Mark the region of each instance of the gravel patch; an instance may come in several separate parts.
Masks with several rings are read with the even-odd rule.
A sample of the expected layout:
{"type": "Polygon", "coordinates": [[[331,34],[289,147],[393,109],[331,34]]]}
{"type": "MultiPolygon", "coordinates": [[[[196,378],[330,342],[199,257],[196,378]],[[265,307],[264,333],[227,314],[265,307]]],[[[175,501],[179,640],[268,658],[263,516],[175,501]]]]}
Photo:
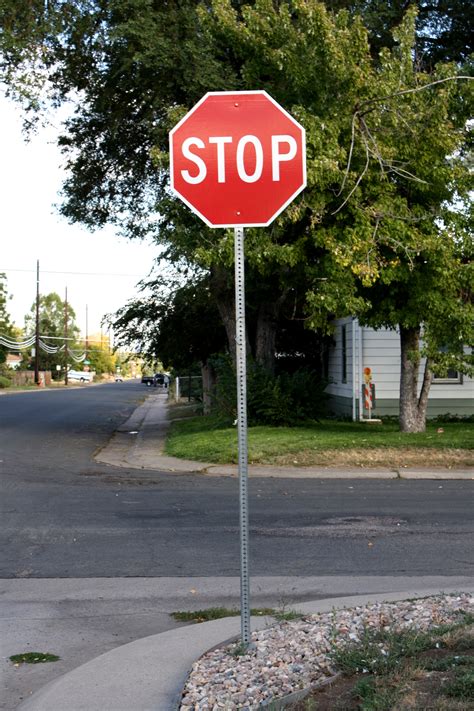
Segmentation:
{"type": "Polygon", "coordinates": [[[423,631],[458,621],[461,612],[474,612],[474,598],[469,594],[461,593],[457,595],[442,595],[391,603],[378,603],[306,616],[299,620],[279,623],[252,635],[252,648],[244,655],[238,655],[239,644],[235,643],[212,650],[199,659],[194,665],[184,688],[180,711],[235,711],[254,711],[270,701],[323,681],[337,672],[330,655],[331,650],[351,642],[357,642],[366,629],[391,631],[414,630],[423,631]]]}

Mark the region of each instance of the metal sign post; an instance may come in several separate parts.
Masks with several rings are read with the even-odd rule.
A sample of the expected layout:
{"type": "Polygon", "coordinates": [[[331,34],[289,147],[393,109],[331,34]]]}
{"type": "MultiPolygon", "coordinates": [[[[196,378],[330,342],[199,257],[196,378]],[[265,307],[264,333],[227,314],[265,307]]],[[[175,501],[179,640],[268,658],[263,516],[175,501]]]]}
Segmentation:
{"type": "Polygon", "coordinates": [[[248,458],[247,435],[247,401],[246,378],[246,334],[245,311],[245,282],[244,259],[244,227],[237,227],[234,231],[235,277],[236,347],[237,391],[238,457],[240,517],[240,536],[241,612],[241,641],[244,648],[249,645],[250,637],[250,620],[249,557],[248,490],[248,458]]]}

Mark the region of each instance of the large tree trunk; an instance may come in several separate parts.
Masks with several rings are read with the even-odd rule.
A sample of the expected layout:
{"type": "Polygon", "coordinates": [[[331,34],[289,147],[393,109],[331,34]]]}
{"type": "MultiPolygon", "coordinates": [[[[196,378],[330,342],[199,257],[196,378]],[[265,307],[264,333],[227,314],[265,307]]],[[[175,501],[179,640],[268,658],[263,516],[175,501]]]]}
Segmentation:
{"type": "MultiPolygon", "coordinates": [[[[235,300],[227,301],[229,300],[217,299],[217,306],[226,331],[229,347],[229,351],[234,367],[236,367],[236,330],[235,307],[235,300]]],[[[248,329],[246,329],[246,357],[248,358],[251,354],[251,348],[248,333],[248,329]]]]}
{"type": "Polygon", "coordinates": [[[255,361],[269,372],[273,373],[275,369],[276,320],[277,303],[270,304],[268,303],[261,303],[258,310],[255,337],[255,361]]]}
{"type": "MultiPolygon", "coordinates": [[[[229,351],[234,367],[236,367],[236,324],[234,283],[231,272],[221,267],[215,267],[212,272],[212,287],[218,310],[225,328],[229,346],[229,351]]],[[[247,328],[246,337],[247,358],[251,352],[247,328]]]]}
{"type": "MultiPolygon", "coordinates": [[[[273,301],[264,300],[260,301],[256,317],[254,349],[251,348],[248,324],[246,331],[246,345],[247,357],[253,355],[256,363],[273,373],[275,368],[275,348],[277,333],[277,323],[279,314],[287,295],[286,289],[279,297],[273,301]]],[[[233,364],[236,365],[236,346],[235,297],[229,272],[221,268],[215,268],[212,273],[213,290],[220,316],[225,327],[229,345],[229,349],[233,364]]]]}
{"type": "Polygon", "coordinates": [[[278,298],[273,301],[261,301],[257,316],[255,340],[255,361],[273,374],[275,369],[276,345],[278,319],[283,305],[288,295],[288,290],[284,289],[278,298]]]}
{"type": "Polygon", "coordinates": [[[218,310],[225,328],[229,347],[229,351],[233,364],[236,365],[236,344],[235,340],[236,336],[235,306],[233,300],[232,302],[218,298],[217,303],[218,310]]]}
{"type": "Polygon", "coordinates": [[[420,327],[412,328],[400,328],[401,364],[400,393],[400,431],[405,432],[424,432],[426,428],[426,415],[428,398],[432,377],[429,360],[426,362],[421,390],[418,396],[418,377],[420,358],[420,327]]]}
{"type": "Polygon", "coordinates": [[[201,365],[201,369],[203,389],[203,414],[210,414],[212,405],[212,397],[215,389],[216,381],[216,377],[215,370],[209,362],[203,362],[201,365]]]}

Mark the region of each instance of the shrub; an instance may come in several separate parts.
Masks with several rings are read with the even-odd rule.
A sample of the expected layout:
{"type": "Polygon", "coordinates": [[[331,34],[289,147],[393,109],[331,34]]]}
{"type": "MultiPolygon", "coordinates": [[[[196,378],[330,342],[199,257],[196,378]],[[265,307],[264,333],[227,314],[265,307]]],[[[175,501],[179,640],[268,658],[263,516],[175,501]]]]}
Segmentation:
{"type": "MultiPolygon", "coordinates": [[[[247,375],[247,413],[249,425],[263,424],[277,426],[291,426],[299,423],[317,420],[325,414],[327,398],[324,392],[326,383],[322,382],[315,372],[309,369],[300,369],[293,373],[284,372],[274,376],[256,363],[249,363],[247,375]]],[[[217,384],[213,399],[215,413],[226,419],[234,419],[237,411],[236,398],[236,376],[229,359],[222,356],[213,363],[217,376],[217,384]]]]}
{"type": "Polygon", "coordinates": [[[6,377],[0,375],[0,388],[6,388],[10,387],[12,383],[11,380],[6,377]]]}
{"type": "Polygon", "coordinates": [[[474,415],[459,415],[453,414],[449,413],[442,414],[432,418],[432,422],[447,423],[474,423],[474,415]]]}

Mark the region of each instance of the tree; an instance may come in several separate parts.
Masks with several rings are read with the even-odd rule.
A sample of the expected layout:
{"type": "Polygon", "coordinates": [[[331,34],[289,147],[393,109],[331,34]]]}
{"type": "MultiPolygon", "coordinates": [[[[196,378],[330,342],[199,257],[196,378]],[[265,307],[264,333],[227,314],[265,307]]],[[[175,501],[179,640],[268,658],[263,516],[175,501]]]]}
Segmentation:
{"type": "Polygon", "coordinates": [[[109,337],[104,337],[102,333],[91,334],[87,351],[87,358],[90,362],[90,370],[94,372],[98,375],[115,373],[116,368],[116,356],[111,351],[109,337]]]}
{"type": "Polygon", "coordinates": [[[425,69],[431,69],[440,61],[462,63],[468,62],[474,50],[473,42],[474,32],[474,7],[470,0],[403,0],[326,0],[325,4],[332,11],[348,10],[353,15],[360,15],[369,31],[369,39],[373,56],[377,58],[381,49],[394,47],[393,31],[401,22],[409,9],[415,7],[417,10],[415,43],[414,44],[416,61],[425,69]]]}
{"type": "Polygon", "coordinates": [[[118,311],[112,323],[117,344],[131,346],[151,361],[160,360],[166,369],[173,368],[177,372],[188,371],[195,366],[200,367],[205,393],[210,393],[214,384],[214,371],[210,360],[211,356],[224,350],[226,342],[225,332],[220,320],[218,309],[209,289],[209,277],[198,276],[184,284],[175,284],[173,289],[167,280],[158,280],[147,286],[151,289],[151,295],[145,299],[135,299],[118,311]]]}
{"type": "Polygon", "coordinates": [[[434,237],[430,245],[426,244],[410,258],[400,259],[391,276],[384,282],[383,278],[370,288],[361,289],[369,294],[368,307],[362,319],[367,324],[375,327],[399,325],[402,364],[400,388],[400,422],[402,431],[411,432],[424,431],[425,427],[428,396],[433,374],[446,375],[449,368],[473,375],[474,357],[464,345],[474,343],[474,309],[472,301],[472,241],[470,235],[457,235],[454,240],[445,230],[440,230],[440,234],[434,237]],[[420,361],[423,355],[426,359],[420,382],[420,361]]]}
{"type": "MultiPolygon", "coordinates": [[[[147,284],[151,294],[145,298],[132,300],[110,318],[118,344],[134,348],[146,357],[160,360],[165,367],[185,370],[197,363],[205,367],[211,356],[229,350],[229,341],[235,337],[235,329],[227,334],[211,286],[215,276],[206,274],[196,276],[187,282],[173,285],[167,280],[157,280],[147,284]]],[[[295,369],[304,365],[321,370],[321,353],[324,348],[318,335],[313,331],[305,328],[305,319],[295,318],[295,313],[301,311],[302,304],[298,302],[298,294],[292,293],[291,298],[286,299],[286,308],[280,311],[275,330],[276,339],[272,340],[271,357],[277,352],[290,369],[295,369]]],[[[263,348],[257,326],[261,321],[260,316],[262,308],[268,309],[270,298],[268,294],[261,296],[262,286],[248,279],[247,290],[249,301],[247,317],[249,334],[249,356],[265,367],[269,365],[257,357],[259,347],[263,348]]],[[[225,287],[231,291],[227,281],[225,287]]]]}
{"type": "MultiPolygon", "coordinates": [[[[8,312],[7,306],[9,298],[10,298],[7,291],[6,280],[6,275],[0,272],[0,335],[10,339],[15,339],[15,331],[8,312]]],[[[0,364],[5,363],[7,355],[9,351],[7,347],[0,344],[0,364]]]]}
{"type": "Polygon", "coordinates": [[[90,370],[94,372],[98,375],[107,374],[115,373],[115,359],[114,355],[110,354],[107,349],[97,344],[89,345],[88,354],[88,359],[90,362],[90,370]]]}
{"type": "MultiPolygon", "coordinates": [[[[298,246],[308,265],[304,271],[311,324],[324,327],[328,314],[350,309],[371,325],[398,327],[401,335],[402,363],[401,394],[401,429],[416,432],[424,429],[431,367],[443,367],[438,348],[448,346],[462,371],[469,372],[471,360],[460,351],[460,342],[472,343],[472,310],[467,247],[469,236],[461,218],[462,204],[469,204],[472,177],[463,153],[469,141],[468,107],[472,105],[472,87],[466,78],[457,81],[456,68],[442,65],[432,75],[421,71],[413,60],[414,14],[410,12],[394,34],[394,49],[383,49],[376,63],[370,62],[364,49],[362,29],[348,33],[347,20],[340,16],[333,27],[320,7],[318,21],[313,27],[309,15],[300,26],[288,9],[263,16],[257,5],[242,19],[232,12],[207,20],[221,23],[242,53],[242,74],[253,76],[253,83],[260,86],[264,76],[277,77],[276,68],[281,62],[280,75],[292,60],[292,91],[299,94],[299,117],[308,130],[309,152],[317,157],[309,164],[309,183],[303,199],[291,208],[294,232],[288,230],[288,213],[279,220],[272,239],[274,251],[281,235],[281,249],[292,249],[290,234],[297,236],[298,246]],[[302,37],[324,27],[324,54],[332,59],[316,62],[318,76],[312,74],[302,37]],[[420,355],[419,339],[423,323],[428,365],[420,399],[415,376],[420,355]],[[284,34],[286,41],[284,55],[277,39],[284,34]],[[440,335],[448,330],[452,334],[440,343],[440,335]],[[352,50],[342,44],[350,35],[352,50]],[[323,247],[322,254],[315,254],[314,246],[323,247]]],[[[259,250],[250,259],[262,256],[259,250]]]]}
{"type": "MultiPolygon", "coordinates": [[[[112,221],[133,237],[151,231],[173,261],[206,270],[210,275],[209,287],[230,334],[233,328],[228,284],[233,260],[231,233],[207,229],[168,193],[167,132],[207,90],[265,88],[307,128],[308,186],[304,194],[267,230],[247,230],[246,250],[250,279],[260,289],[261,307],[255,330],[266,334],[258,350],[264,362],[272,351],[279,310],[287,307],[293,291],[306,295],[305,314],[309,325],[326,327],[328,316],[352,312],[376,320],[377,286],[385,286],[385,308],[393,327],[400,325],[400,311],[389,304],[396,283],[421,284],[417,278],[407,280],[403,272],[415,273],[426,262],[444,255],[446,275],[454,278],[453,245],[445,252],[438,247],[439,239],[459,240],[453,203],[465,201],[469,194],[469,175],[462,155],[467,143],[466,121],[472,104],[472,90],[467,79],[460,80],[458,66],[441,64],[428,71],[415,61],[415,14],[412,10],[378,52],[374,51],[376,30],[370,36],[361,19],[344,12],[334,15],[315,0],[235,2],[223,0],[170,3],[115,0],[105,3],[48,3],[46,8],[20,2],[13,7],[4,44],[6,65],[13,73],[28,52],[49,71],[41,73],[57,102],[65,100],[69,92],[81,94],[81,102],[59,141],[68,158],[69,176],[65,186],[64,215],[93,227],[112,221]]],[[[465,315],[470,299],[458,300],[465,315]]],[[[362,4],[375,11],[376,3],[362,4]]]]}
{"type": "MultiPolygon", "coordinates": [[[[40,370],[51,370],[54,378],[59,376],[55,366],[60,364],[63,369],[74,360],[73,355],[78,355],[81,348],[77,342],[79,330],[75,323],[75,312],[68,302],[67,309],[67,341],[65,340],[66,310],[66,304],[55,291],[51,293],[40,297],[39,304],[39,335],[46,348],[40,346],[39,355],[39,364],[40,370]]],[[[33,304],[30,311],[25,317],[25,332],[28,336],[36,332],[36,303],[33,304]]]]}

